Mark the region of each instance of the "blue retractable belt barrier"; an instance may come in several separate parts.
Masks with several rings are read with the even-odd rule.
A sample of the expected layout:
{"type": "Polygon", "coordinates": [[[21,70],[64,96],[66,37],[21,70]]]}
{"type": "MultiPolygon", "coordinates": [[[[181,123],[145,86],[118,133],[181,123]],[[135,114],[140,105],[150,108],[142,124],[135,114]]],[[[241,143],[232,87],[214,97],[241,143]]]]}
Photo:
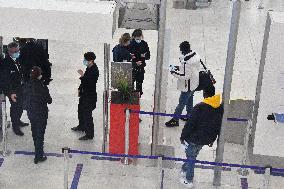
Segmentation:
{"type": "MultiPolygon", "coordinates": [[[[137,113],[143,115],[155,115],[167,117],[181,118],[190,118],[190,115],[182,115],[172,114],[162,113],[150,112],[142,111],[134,110],[130,110],[130,113],[137,113]]],[[[227,118],[228,121],[239,122],[247,122],[248,120],[249,119],[235,118],[227,118]]]]}
{"type": "MultiPolygon", "coordinates": [[[[265,167],[254,166],[246,165],[233,164],[225,163],[219,163],[206,161],[194,160],[179,158],[168,157],[160,156],[152,156],[134,155],[118,154],[114,154],[95,152],[84,151],[74,150],[70,150],[70,153],[77,154],[83,154],[100,155],[114,157],[128,157],[132,158],[149,159],[158,159],[158,157],[162,157],[164,161],[165,160],[177,161],[188,162],[195,162],[195,163],[211,165],[223,167],[229,167],[244,168],[256,170],[264,170],[267,168],[265,167]]],[[[284,169],[274,168],[272,168],[272,171],[283,172],[284,172],[284,169]]]]}

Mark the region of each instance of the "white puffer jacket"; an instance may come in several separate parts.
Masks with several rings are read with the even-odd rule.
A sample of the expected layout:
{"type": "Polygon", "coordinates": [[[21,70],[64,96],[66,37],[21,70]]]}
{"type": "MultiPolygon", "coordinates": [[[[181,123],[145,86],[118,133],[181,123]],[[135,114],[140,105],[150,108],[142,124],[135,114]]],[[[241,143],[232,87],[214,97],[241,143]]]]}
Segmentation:
{"type": "Polygon", "coordinates": [[[177,83],[177,89],[181,91],[186,92],[190,89],[191,91],[194,90],[198,87],[199,81],[199,72],[201,69],[200,56],[195,52],[191,51],[191,52],[187,54],[180,57],[180,63],[179,70],[177,71],[172,72],[172,75],[177,78],[178,78],[177,83]],[[190,84],[190,86],[187,85],[190,84]]]}

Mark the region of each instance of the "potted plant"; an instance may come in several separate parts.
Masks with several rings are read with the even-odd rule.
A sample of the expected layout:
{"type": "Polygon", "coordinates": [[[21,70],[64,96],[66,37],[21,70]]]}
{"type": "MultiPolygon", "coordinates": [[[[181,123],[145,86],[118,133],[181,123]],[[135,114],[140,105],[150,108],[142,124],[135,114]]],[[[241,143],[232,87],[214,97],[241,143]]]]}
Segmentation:
{"type": "MultiPolygon", "coordinates": [[[[127,108],[133,110],[140,110],[139,99],[139,93],[133,92],[132,87],[129,83],[128,79],[122,76],[117,80],[117,91],[111,91],[110,116],[110,122],[109,145],[109,152],[115,154],[125,154],[125,125],[126,117],[125,109],[127,108]]],[[[139,125],[139,114],[130,114],[129,131],[129,154],[134,155],[138,155],[138,147],[139,125]]]]}

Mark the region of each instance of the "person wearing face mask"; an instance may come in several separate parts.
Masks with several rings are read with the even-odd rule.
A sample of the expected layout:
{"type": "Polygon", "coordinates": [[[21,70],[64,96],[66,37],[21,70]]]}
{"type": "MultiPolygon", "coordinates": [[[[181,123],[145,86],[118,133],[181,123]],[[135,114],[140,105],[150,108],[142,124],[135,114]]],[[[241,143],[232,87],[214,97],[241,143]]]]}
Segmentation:
{"type": "Polygon", "coordinates": [[[99,71],[97,66],[94,61],[96,59],[96,55],[92,52],[88,52],[84,54],[84,59],[83,64],[87,67],[85,73],[81,70],[77,70],[80,76],[81,83],[78,90],[79,102],[78,109],[78,113],[79,125],[76,127],[70,128],[74,131],[81,131],[85,132],[85,136],[84,136],[78,139],[81,140],[88,140],[93,139],[94,135],[94,125],[93,121],[92,112],[96,107],[97,97],[96,86],[99,76],[99,71]]]}
{"type": "MultiPolygon", "coordinates": [[[[179,102],[175,110],[174,114],[177,115],[181,115],[184,108],[186,105],[186,111],[189,116],[191,112],[193,107],[193,100],[194,90],[198,87],[199,81],[200,61],[200,57],[196,52],[192,51],[189,42],[185,41],[180,44],[179,49],[180,47],[181,57],[179,58],[180,62],[180,65],[175,67],[175,69],[171,70],[171,74],[175,77],[177,78],[177,89],[182,92],[181,93],[179,98],[179,102]]],[[[173,118],[164,124],[168,127],[175,127],[179,126],[179,118],[173,118]]],[[[185,118],[182,118],[183,121],[187,121],[189,119],[185,118]]]]}
{"type": "Polygon", "coordinates": [[[145,69],[146,63],[145,61],[150,59],[150,52],[149,47],[146,41],[143,40],[143,34],[141,29],[136,29],[132,34],[132,38],[133,38],[130,43],[129,48],[130,52],[132,56],[132,70],[133,86],[134,88],[134,83],[136,83],[136,91],[140,92],[140,95],[144,94],[143,93],[142,86],[144,79],[145,69]]]}
{"type": "Polygon", "coordinates": [[[7,72],[7,76],[5,79],[6,86],[4,91],[5,95],[9,97],[10,102],[11,106],[10,111],[10,115],[12,123],[12,127],[15,134],[19,136],[23,136],[25,134],[21,131],[20,127],[28,126],[30,124],[22,122],[20,119],[22,115],[23,111],[23,85],[24,83],[23,72],[18,60],[20,53],[18,44],[14,42],[8,44],[8,54],[3,61],[5,72],[6,74],[7,72]]]}
{"type": "Polygon", "coordinates": [[[50,95],[49,90],[47,86],[43,84],[42,77],[42,71],[40,67],[35,66],[31,68],[30,76],[30,80],[27,84],[26,91],[25,89],[26,94],[27,108],[27,114],[29,119],[31,123],[31,128],[33,140],[34,141],[35,153],[34,163],[36,164],[44,161],[48,158],[44,154],[43,146],[44,144],[44,136],[47,124],[48,114],[48,108],[47,104],[52,104],[52,99],[50,95]]]}
{"type": "Polygon", "coordinates": [[[119,40],[119,44],[114,47],[112,51],[113,53],[113,61],[116,62],[131,62],[132,57],[129,51],[128,47],[130,43],[131,38],[129,33],[124,33],[119,40]]]}

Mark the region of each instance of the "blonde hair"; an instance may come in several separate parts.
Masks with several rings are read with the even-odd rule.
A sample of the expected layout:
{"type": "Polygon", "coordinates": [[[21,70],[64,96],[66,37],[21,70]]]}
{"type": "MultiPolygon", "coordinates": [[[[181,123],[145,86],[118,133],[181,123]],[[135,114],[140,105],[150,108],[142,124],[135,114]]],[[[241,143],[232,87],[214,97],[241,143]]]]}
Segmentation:
{"type": "Polygon", "coordinates": [[[120,37],[119,41],[119,45],[120,43],[121,45],[126,43],[127,42],[131,40],[131,37],[129,33],[125,33],[120,37]]]}

